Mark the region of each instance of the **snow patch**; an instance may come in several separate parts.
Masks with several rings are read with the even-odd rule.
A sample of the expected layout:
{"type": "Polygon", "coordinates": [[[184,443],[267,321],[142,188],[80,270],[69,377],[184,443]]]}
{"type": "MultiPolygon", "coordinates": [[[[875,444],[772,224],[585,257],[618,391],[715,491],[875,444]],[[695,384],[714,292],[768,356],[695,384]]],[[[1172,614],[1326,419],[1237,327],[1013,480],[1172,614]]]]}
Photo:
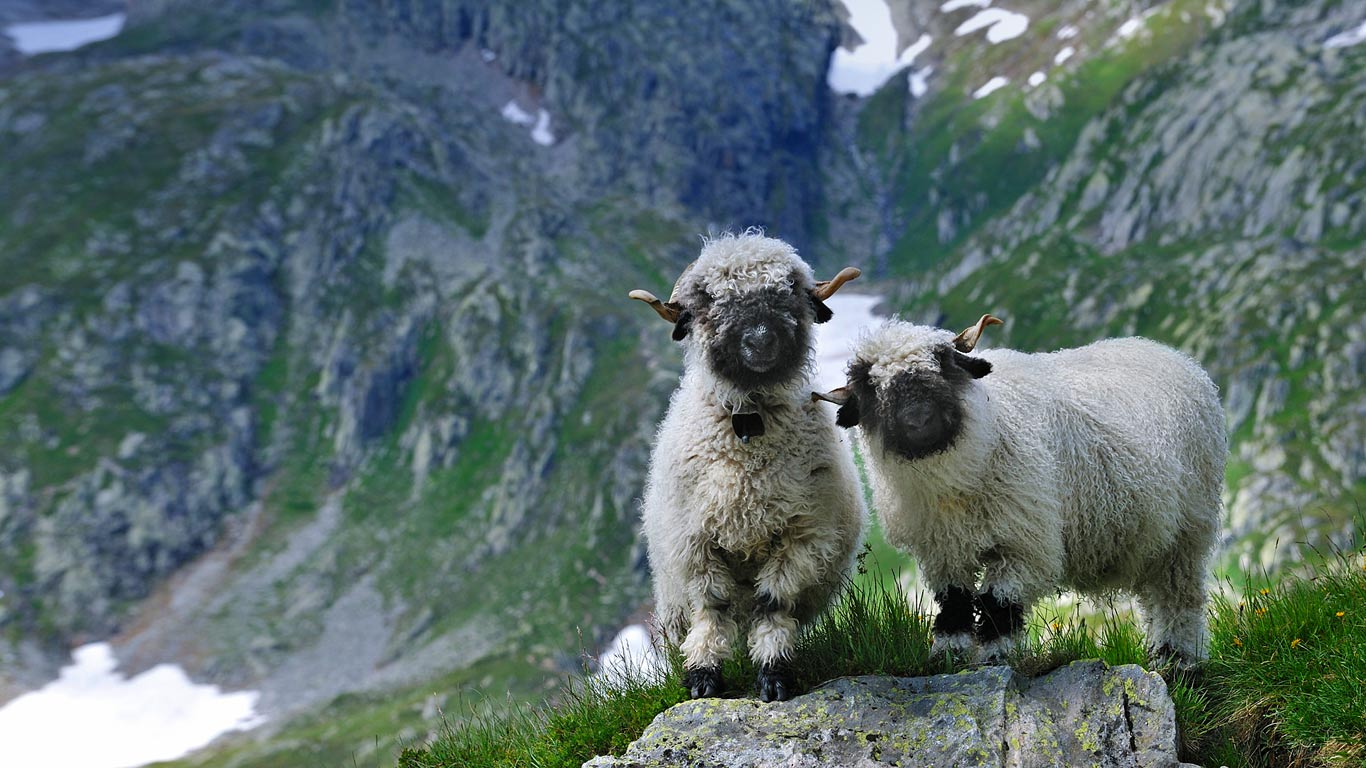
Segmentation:
{"type": "Polygon", "coordinates": [[[1075,37],[1079,34],[1079,30],[1076,26],[1070,25],[1066,25],[1059,29],[1056,35],[1057,39],[1064,40],[1070,39],[1075,37]]]}
{"type": "Polygon", "coordinates": [[[501,109],[501,114],[504,119],[515,124],[523,126],[529,126],[536,122],[536,119],[517,104],[515,100],[511,100],[501,109]]]}
{"type": "Polygon", "coordinates": [[[265,721],[255,710],[258,692],[222,693],[217,686],[194,684],[180,667],[165,663],[129,679],[116,672],[117,661],[108,643],[94,643],[75,649],[72,664],[60,670],[59,678],[41,689],[19,696],[0,709],[0,764],[19,766],[80,766],[84,768],[130,768],[152,762],[176,759],[202,747],[227,731],[252,729],[265,721]],[[80,738],[72,738],[72,727],[79,728],[80,738]]]}
{"type": "Polygon", "coordinates": [[[501,110],[502,117],[507,121],[523,127],[531,127],[531,138],[538,144],[544,146],[551,146],[557,140],[550,127],[551,117],[547,110],[541,108],[534,116],[521,107],[515,100],[510,100],[501,110]]]}
{"type": "Polygon", "coordinates": [[[1226,17],[1226,9],[1217,3],[1211,3],[1206,6],[1205,11],[1206,16],[1210,18],[1215,26],[1222,26],[1226,17]]]}
{"type": "Polygon", "coordinates": [[[911,95],[916,98],[921,98],[928,90],[928,78],[934,71],[934,66],[925,66],[927,67],[912,71],[908,77],[908,82],[911,95]]]}
{"type": "Polygon", "coordinates": [[[986,8],[961,24],[954,32],[955,36],[963,36],[984,28],[988,29],[986,36],[988,43],[995,44],[1016,38],[1023,34],[1028,28],[1029,18],[1025,15],[998,8],[986,8]]]}
{"type": "Polygon", "coordinates": [[[1073,56],[1076,51],[1072,46],[1066,46],[1055,55],[1054,60],[1054,65],[1061,65],[1073,56]]]}
{"type": "Polygon", "coordinates": [[[15,48],[23,55],[30,56],[43,53],[72,51],[88,44],[112,38],[122,30],[127,16],[123,12],[89,19],[14,23],[4,28],[2,32],[13,40],[15,48]]]}
{"type": "Polygon", "coordinates": [[[872,309],[882,300],[881,296],[841,292],[825,300],[833,315],[829,322],[815,326],[816,362],[815,388],[819,391],[827,391],[843,386],[847,383],[845,369],[853,354],[853,348],[860,335],[879,319],[872,309]]]}
{"type": "Polygon", "coordinates": [[[663,679],[667,671],[667,663],[653,643],[646,626],[634,623],[620,630],[599,657],[595,676],[611,684],[624,684],[630,681],[657,681],[663,679]]]}
{"type": "MultiPolygon", "coordinates": [[[[1112,43],[1117,40],[1128,40],[1143,30],[1147,20],[1160,11],[1164,9],[1164,5],[1157,5],[1126,21],[1119,27],[1114,38],[1108,41],[1112,43]]],[[[1221,20],[1215,23],[1221,23],[1221,20]]]]}
{"type": "Polygon", "coordinates": [[[1326,40],[1323,44],[1325,48],[1341,48],[1356,45],[1366,41],[1366,21],[1363,21],[1358,27],[1333,36],[1326,40]]]}
{"type": "Polygon", "coordinates": [[[997,76],[992,78],[985,84],[972,93],[973,99],[981,99],[1009,84],[1009,80],[1001,76],[997,76]]]}
{"type": "Polygon", "coordinates": [[[992,0],[949,0],[940,6],[940,11],[946,13],[952,12],[967,7],[985,8],[990,6],[992,0]]]}
{"type": "Polygon", "coordinates": [[[1041,71],[1036,71],[1030,75],[1027,81],[1028,85],[1032,87],[1036,87],[1042,84],[1046,79],[1046,74],[1041,71]]]}
{"type": "Polygon", "coordinates": [[[827,75],[827,82],[830,88],[838,93],[866,97],[877,91],[897,72],[911,65],[916,57],[930,46],[932,37],[924,35],[899,55],[896,51],[897,34],[892,22],[891,13],[885,0],[841,0],[850,14],[849,24],[864,42],[852,51],[838,47],[832,55],[827,75]]]}
{"type": "Polygon", "coordinates": [[[553,145],[555,141],[555,137],[550,128],[550,114],[544,109],[540,109],[534,126],[531,132],[531,138],[538,144],[544,146],[549,146],[553,145]]]}

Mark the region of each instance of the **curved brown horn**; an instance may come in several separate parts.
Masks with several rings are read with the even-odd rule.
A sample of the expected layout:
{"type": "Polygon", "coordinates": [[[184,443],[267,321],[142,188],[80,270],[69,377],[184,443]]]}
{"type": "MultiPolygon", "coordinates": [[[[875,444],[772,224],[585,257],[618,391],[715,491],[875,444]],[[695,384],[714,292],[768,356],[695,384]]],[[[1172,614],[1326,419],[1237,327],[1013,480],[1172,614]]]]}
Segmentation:
{"type": "Polygon", "coordinates": [[[832,403],[842,406],[847,403],[851,395],[848,386],[844,386],[833,390],[827,393],[812,392],[811,397],[812,401],[823,401],[832,403]]]}
{"type": "Polygon", "coordinates": [[[676,305],[666,304],[646,290],[635,289],[628,294],[629,298],[641,301],[650,305],[660,317],[671,323],[676,323],[681,310],[676,305]]]}
{"type": "Polygon", "coordinates": [[[813,290],[813,294],[817,299],[824,300],[836,293],[844,284],[860,276],[862,271],[854,267],[847,267],[841,270],[832,280],[817,282],[813,290]]]}
{"type": "Polygon", "coordinates": [[[965,329],[953,339],[953,345],[960,352],[971,352],[976,346],[985,327],[992,325],[1000,325],[1004,322],[991,314],[984,314],[975,325],[965,329]]]}

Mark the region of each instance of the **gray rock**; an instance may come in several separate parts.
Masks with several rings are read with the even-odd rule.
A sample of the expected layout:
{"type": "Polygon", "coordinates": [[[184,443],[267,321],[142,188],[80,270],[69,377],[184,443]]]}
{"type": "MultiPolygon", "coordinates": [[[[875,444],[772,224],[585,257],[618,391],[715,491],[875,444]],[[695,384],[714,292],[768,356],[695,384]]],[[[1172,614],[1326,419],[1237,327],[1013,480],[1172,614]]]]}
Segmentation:
{"type": "Polygon", "coordinates": [[[1035,767],[1089,765],[1138,768],[1179,766],[1174,708],[1162,678],[1133,665],[1112,668],[1100,661],[1076,662],[1032,681],[1003,666],[922,678],[860,677],[838,679],[785,703],[763,704],[751,699],[704,699],[682,703],[659,715],[623,757],[599,757],[585,763],[583,768],[664,768],[672,766],[719,768],[854,766],[865,768],[882,765],[1035,767]]]}

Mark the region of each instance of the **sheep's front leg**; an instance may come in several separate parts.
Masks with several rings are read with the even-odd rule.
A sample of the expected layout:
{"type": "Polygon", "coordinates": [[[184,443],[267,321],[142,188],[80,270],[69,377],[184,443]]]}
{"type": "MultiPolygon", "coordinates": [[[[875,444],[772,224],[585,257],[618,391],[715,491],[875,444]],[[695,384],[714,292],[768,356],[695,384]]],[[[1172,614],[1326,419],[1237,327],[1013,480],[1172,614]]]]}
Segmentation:
{"type": "Polygon", "coordinates": [[[976,597],[979,619],[976,626],[976,635],[980,648],[979,661],[996,661],[1004,658],[1015,648],[1024,629],[1025,618],[1031,605],[1059,581],[1060,573],[1050,566],[1045,572],[1023,552],[1008,549],[986,567],[981,591],[976,597]]]}
{"type": "Polygon", "coordinates": [[[808,591],[822,589],[839,556],[837,548],[838,538],[827,531],[824,536],[795,527],[789,529],[778,541],[755,579],[756,616],[749,636],[750,656],[759,667],[758,684],[760,698],[765,702],[787,700],[796,693],[789,662],[801,628],[794,611],[808,591]]]}
{"type": "Polygon", "coordinates": [[[980,659],[986,661],[1001,660],[1013,650],[1024,627],[1024,619],[1027,609],[1022,601],[1012,596],[999,594],[996,589],[988,587],[976,596],[980,615],[976,628],[976,636],[980,646],[980,659]]]}
{"type": "Polygon", "coordinates": [[[684,656],[685,674],[684,682],[692,698],[712,697],[719,695],[723,688],[721,665],[730,652],[731,644],[737,631],[737,626],[731,614],[731,605],[736,587],[735,581],[719,552],[712,548],[708,548],[694,559],[694,566],[688,580],[692,608],[691,625],[680,648],[684,656]]]}
{"type": "Polygon", "coordinates": [[[974,641],[974,597],[971,589],[954,585],[935,591],[935,600],[939,607],[939,611],[933,623],[933,642],[931,650],[931,656],[942,655],[952,652],[962,655],[972,648],[974,641]]]}
{"type": "Polygon", "coordinates": [[[794,602],[775,596],[761,588],[756,595],[757,615],[751,629],[749,638],[751,657],[759,666],[758,687],[760,697],[764,702],[788,700],[795,692],[794,683],[788,663],[800,629],[799,624],[793,614],[794,602]]]}

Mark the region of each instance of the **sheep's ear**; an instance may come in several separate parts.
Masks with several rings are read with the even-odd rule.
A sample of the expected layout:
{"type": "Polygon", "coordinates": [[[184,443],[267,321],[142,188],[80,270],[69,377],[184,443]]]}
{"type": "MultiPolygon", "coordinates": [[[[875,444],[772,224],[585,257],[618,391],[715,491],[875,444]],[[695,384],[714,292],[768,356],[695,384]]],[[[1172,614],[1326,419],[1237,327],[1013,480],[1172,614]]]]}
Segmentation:
{"type": "Polygon", "coordinates": [[[979,379],[992,372],[992,364],[988,361],[978,357],[967,355],[956,350],[951,350],[951,356],[955,365],[965,371],[975,379],[979,379]]]}
{"type": "Polygon", "coordinates": [[[837,426],[848,429],[860,424],[860,413],[857,398],[851,395],[847,402],[838,409],[836,417],[836,422],[837,426]]]}
{"type": "Polygon", "coordinates": [[[826,393],[812,392],[811,397],[812,401],[824,401],[839,405],[836,421],[837,425],[846,429],[858,425],[860,416],[856,397],[848,386],[844,386],[826,393]]]}
{"type": "Polygon", "coordinates": [[[679,314],[674,326],[672,337],[673,341],[681,341],[689,334],[693,318],[693,313],[688,310],[683,310],[679,314]]]}
{"type": "Polygon", "coordinates": [[[832,310],[819,298],[813,292],[809,294],[815,313],[815,323],[824,323],[830,320],[833,316],[832,310]]]}

